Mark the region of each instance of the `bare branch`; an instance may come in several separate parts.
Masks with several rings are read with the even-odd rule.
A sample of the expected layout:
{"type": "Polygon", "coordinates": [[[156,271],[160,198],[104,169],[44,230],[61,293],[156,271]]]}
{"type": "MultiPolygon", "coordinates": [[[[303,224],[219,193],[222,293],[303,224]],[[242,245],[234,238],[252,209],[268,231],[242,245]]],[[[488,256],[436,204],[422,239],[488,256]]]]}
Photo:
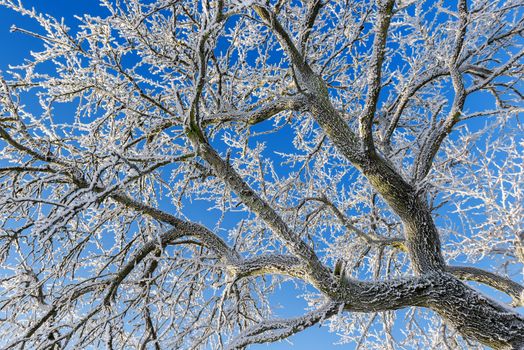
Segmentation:
{"type": "Polygon", "coordinates": [[[297,318],[291,319],[272,320],[264,321],[243,331],[240,335],[227,346],[227,349],[244,349],[251,344],[273,342],[284,339],[318,323],[330,317],[335,314],[339,308],[339,304],[334,302],[329,302],[318,309],[308,313],[305,315],[297,318]]]}
{"type": "Polygon", "coordinates": [[[524,305],[524,287],[508,278],[506,278],[488,271],[476,267],[460,266],[448,266],[446,269],[460,279],[483,283],[510,295],[513,299],[513,305],[515,307],[524,305]]]}
{"type": "Polygon", "coordinates": [[[373,45],[373,52],[370,60],[368,72],[367,94],[364,108],[359,118],[359,126],[360,136],[364,145],[366,152],[374,152],[374,144],[372,132],[373,121],[381,88],[382,65],[384,57],[387,38],[387,34],[393,12],[394,0],[388,0],[384,3],[378,2],[378,10],[375,28],[375,35],[373,45]]]}

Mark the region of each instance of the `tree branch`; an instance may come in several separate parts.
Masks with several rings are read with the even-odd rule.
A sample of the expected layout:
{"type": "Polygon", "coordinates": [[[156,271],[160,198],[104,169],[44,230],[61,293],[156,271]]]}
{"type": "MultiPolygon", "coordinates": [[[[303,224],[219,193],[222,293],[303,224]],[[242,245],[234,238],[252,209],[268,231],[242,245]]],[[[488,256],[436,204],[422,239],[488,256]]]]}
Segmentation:
{"type": "Polygon", "coordinates": [[[300,35],[300,41],[299,41],[301,48],[300,52],[304,56],[307,48],[307,44],[317,17],[324,4],[321,0],[315,0],[311,2],[307,1],[308,11],[306,19],[305,25],[300,35]]]}
{"type": "Polygon", "coordinates": [[[198,139],[193,136],[197,134],[191,134],[190,137],[199,154],[211,167],[216,175],[225,182],[247,207],[265,222],[266,222],[271,229],[285,244],[292,254],[303,259],[308,267],[308,276],[310,276],[313,284],[320,290],[328,294],[333,294],[332,288],[331,273],[319,260],[314,250],[295,234],[272,207],[265,201],[252,189],[249,186],[229,163],[221,158],[218,154],[209,144],[206,139],[198,139]]]}
{"type": "Polygon", "coordinates": [[[244,350],[248,345],[258,343],[272,342],[284,339],[318,323],[336,314],[339,308],[339,303],[333,302],[328,302],[320,308],[297,318],[289,319],[270,320],[261,322],[258,324],[248,328],[238,335],[226,348],[229,350],[244,350]]]}
{"type": "Polygon", "coordinates": [[[285,255],[272,254],[270,255],[262,255],[249,259],[245,259],[235,265],[235,271],[236,279],[238,279],[249,276],[254,276],[266,274],[278,274],[292,276],[304,280],[305,276],[307,276],[308,272],[307,266],[297,257],[285,255]]]}
{"type": "Polygon", "coordinates": [[[352,131],[331,103],[328,91],[322,79],[313,73],[292,42],[289,36],[275,17],[266,9],[255,5],[255,10],[266,23],[275,33],[280,43],[290,58],[291,62],[299,74],[300,80],[307,89],[306,93],[310,101],[310,110],[315,119],[334,144],[339,152],[364,174],[372,185],[382,196],[404,223],[407,239],[407,246],[416,272],[422,272],[442,269],[445,265],[441,252],[440,239],[431,214],[424,199],[419,197],[413,187],[404,180],[397,170],[376,153],[363,153],[360,149],[360,140],[352,131]]]}
{"type": "Polygon", "coordinates": [[[235,111],[229,112],[224,112],[208,116],[204,116],[202,122],[203,126],[224,122],[229,122],[234,121],[239,122],[243,122],[249,125],[255,125],[271,118],[279,113],[286,111],[299,111],[304,109],[307,105],[307,99],[302,95],[298,95],[287,97],[281,97],[270,103],[266,104],[261,107],[245,113],[235,111]]]}
{"type": "Polygon", "coordinates": [[[360,134],[365,152],[374,152],[374,145],[372,131],[372,126],[377,104],[381,89],[382,64],[385,52],[385,47],[387,39],[387,34],[392,15],[392,12],[395,0],[388,0],[382,5],[378,0],[378,11],[375,29],[375,35],[373,45],[373,51],[369,62],[367,92],[366,100],[364,108],[359,118],[359,124],[360,134]]]}
{"type": "Polygon", "coordinates": [[[417,183],[422,181],[430,171],[434,159],[443,141],[451,132],[456,123],[459,121],[468,94],[465,88],[463,78],[459,69],[460,65],[460,56],[465,38],[468,20],[468,12],[466,0],[460,0],[458,5],[459,19],[453,52],[448,65],[454,92],[453,102],[449,113],[446,119],[436,129],[432,131],[420,150],[415,160],[413,177],[417,183]]]}
{"type": "Polygon", "coordinates": [[[458,278],[464,280],[479,282],[487,285],[503,292],[511,296],[513,300],[512,305],[515,306],[524,306],[524,287],[508,278],[503,277],[494,273],[475,267],[457,266],[448,266],[447,270],[458,278]]]}

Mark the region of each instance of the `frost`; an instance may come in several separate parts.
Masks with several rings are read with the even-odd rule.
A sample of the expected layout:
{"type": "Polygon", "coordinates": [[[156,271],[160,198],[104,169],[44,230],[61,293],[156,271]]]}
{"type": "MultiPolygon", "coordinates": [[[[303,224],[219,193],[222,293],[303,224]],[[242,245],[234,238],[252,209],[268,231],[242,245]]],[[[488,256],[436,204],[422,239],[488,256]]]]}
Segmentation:
{"type": "Polygon", "coordinates": [[[32,32],[15,24],[10,29],[42,41],[41,49],[0,74],[0,347],[42,349],[59,348],[154,348],[203,349],[242,348],[251,344],[283,340],[315,324],[327,325],[343,342],[360,349],[428,348],[443,349],[521,346],[524,320],[511,306],[523,306],[522,267],[524,260],[522,128],[516,117],[522,110],[522,8],[518,0],[440,2],[436,1],[178,1],[102,0],[103,14],[75,16],[76,28],[13,0],[0,0],[0,4],[32,19],[40,26],[32,32]],[[503,304],[460,281],[480,282],[506,294],[503,304]],[[295,311],[278,293],[283,291],[300,297],[305,306],[295,311]],[[294,317],[279,318],[279,303],[294,317]]]}

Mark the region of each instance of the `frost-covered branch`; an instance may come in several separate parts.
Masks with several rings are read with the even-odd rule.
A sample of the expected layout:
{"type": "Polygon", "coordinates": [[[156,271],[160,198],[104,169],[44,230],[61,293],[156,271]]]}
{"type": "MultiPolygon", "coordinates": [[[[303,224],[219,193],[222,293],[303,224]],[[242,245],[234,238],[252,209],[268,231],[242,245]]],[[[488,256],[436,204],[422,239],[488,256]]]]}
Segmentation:
{"type": "Polygon", "coordinates": [[[290,319],[268,320],[262,322],[245,330],[234,339],[226,348],[231,350],[244,349],[251,344],[273,342],[285,339],[286,338],[316,324],[334,315],[340,308],[338,303],[333,302],[329,302],[318,309],[296,318],[290,319]]]}
{"type": "Polygon", "coordinates": [[[381,88],[382,66],[385,53],[385,48],[388,35],[387,34],[389,27],[395,2],[394,0],[388,0],[383,3],[380,1],[377,2],[378,10],[375,27],[376,26],[373,45],[373,52],[370,59],[367,80],[367,92],[365,104],[362,112],[359,118],[359,129],[364,147],[367,152],[373,152],[374,148],[374,144],[372,132],[373,121],[376,111],[381,88]]]}
{"type": "Polygon", "coordinates": [[[521,348],[523,315],[468,285],[467,281],[479,282],[512,296],[514,306],[522,305],[523,217],[522,127],[517,120],[522,99],[522,5],[518,0],[426,1],[224,1],[102,0],[94,13],[58,20],[13,0],[0,0],[2,7],[25,16],[39,26],[26,28],[16,22],[13,35],[22,40],[28,36],[44,44],[8,67],[0,67],[0,271],[0,347],[41,349],[58,348],[131,348],[222,349],[234,338],[231,347],[281,340],[315,323],[327,324],[343,341],[359,347],[438,348],[521,348]],[[274,319],[274,292],[285,288],[308,302],[302,317],[290,320],[274,319]],[[494,274],[481,268],[490,265],[494,274]]]}
{"type": "Polygon", "coordinates": [[[480,282],[499,290],[509,295],[513,298],[513,306],[522,306],[524,303],[524,287],[508,278],[479,268],[467,266],[448,266],[447,270],[458,278],[464,280],[480,282]]]}

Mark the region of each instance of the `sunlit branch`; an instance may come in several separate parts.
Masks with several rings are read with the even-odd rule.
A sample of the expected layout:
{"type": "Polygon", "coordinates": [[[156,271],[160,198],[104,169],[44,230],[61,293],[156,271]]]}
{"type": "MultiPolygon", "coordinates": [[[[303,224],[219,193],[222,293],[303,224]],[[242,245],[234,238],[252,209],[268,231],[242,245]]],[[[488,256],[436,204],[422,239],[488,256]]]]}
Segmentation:
{"type": "Polygon", "coordinates": [[[245,330],[236,337],[226,348],[230,350],[243,350],[249,345],[259,343],[272,342],[284,339],[303,330],[327,319],[336,314],[340,307],[338,303],[334,302],[328,302],[323,306],[302,316],[291,319],[269,320],[262,322],[245,330]]]}
{"type": "Polygon", "coordinates": [[[308,198],[304,200],[315,200],[323,203],[327,205],[333,212],[342,225],[343,225],[349,230],[355,232],[357,236],[365,240],[368,244],[378,246],[391,246],[397,248],[406,252],[405,241],[403,238],[397,238],[383,237],[372,232],[365,232],[356,226],[354,224],[345,214],[341,212],[339,208],[331,201],[325,196],[320,197],[308,198]]]}
{"type": "Polygon", "coordinates": [[[252,211],[259,216],[286,245],[290,252],[297,256],[302,258],[308,266],[308,270],[309,274],[313,279],[312,283],[318,288],[324,292],[331,293],[331,274],[327,268],[321,263],[312,248],[305,243],[300,237],[295,234],[272,207],[250,188],[230,164],[220,157],[216,151],[209,145],[205,139],[193,139],[195,146],[199,149],[199,153],[213,169],[214,173],[226,183],[228,184],[232,191],[236,193],[244,204],[252,211]]]}
{"type": "Polygon", "coordinates": [[[513,306],[524,306],[524,287],[508,278],[499,275],[476,267],[460,266],[448,266],[447,270],[458,278],[460,279],[482,283],[499,290],[509,295],[513,298],[513,306]]]}
{"type": "Polygon", "coordinates": [[[372,127],[374,118],[381,89],[382,66],[388,34],[387,34],[392,15],[393,8],[395,0],[388,0],[383,3],[378,2],[378,10],[376,23],[375,35],[373,43],[373,51],[370,60],[367,79],[367,94],[364,108],[359,118],[359,124],[360,136],[362,140],[364,148],[366,152],[374,152],[374,144],[372,132],[372,127]]]}
{"type": "Polygon", "coordinates": [[[19,65],[11,65],[0,77],[0,221],[0,269],[6,276],[0,279],[0,347],[41,349],[107,347],[198,349],[208,347],[241,349],[258,342],[280,341],[326,319],[330,329],[358,347],[368,346],[372,334],[387,347],[489,347],[519,349],[524,345],[523,315],[474,288],[469,280],[495,289],[513,298],[513,306],[524,305],[524,288],[517,273],[523,258],[520,215],[522,210],[519,104],[522,98],[522,6],[518,0],[435,2],[379,0],[373,1],[182,1],[102,0],[102,11],[76,17],[74,27],[13,0],[0,0],[0,5],[32,19],[40,27],[12,30],[44,43],[19,65]],[[300,293],[312,311],[294,319],[272,320],[276,289],[300,293]],[[447,266],[441,251],[442,238],[449,260],[480,261],[497,255],[501,275],[473,266],[447,266]],[[392,311],[409,308],[401,325],[402,314],[392,311]]]}
{"type": "Polygon", "coordinates": [[[273,254],[269,255],[261,255],[249,259],[245,259],[235,267],[235,277],[236,279],[248,276],[254,276],[268,274],[279,274],[292,276],[301,279],[306,280],[309,272],[307,267],[299,258],[292,256],[273,254]]]}
{"type": "Polygon", "coordinates": [[[307,105],[307,99],[301,95],[277,98],[274,102],[265,104],[260,107],[248,112],[241,112],[235,111],[219,113],[215,115],[204,116],[201,124],[206,125],[224,122],[238,122],[253,125],[260,123],[271,118],[279,113],[286,111],[299,111],[304,109],[307,105]]]}

